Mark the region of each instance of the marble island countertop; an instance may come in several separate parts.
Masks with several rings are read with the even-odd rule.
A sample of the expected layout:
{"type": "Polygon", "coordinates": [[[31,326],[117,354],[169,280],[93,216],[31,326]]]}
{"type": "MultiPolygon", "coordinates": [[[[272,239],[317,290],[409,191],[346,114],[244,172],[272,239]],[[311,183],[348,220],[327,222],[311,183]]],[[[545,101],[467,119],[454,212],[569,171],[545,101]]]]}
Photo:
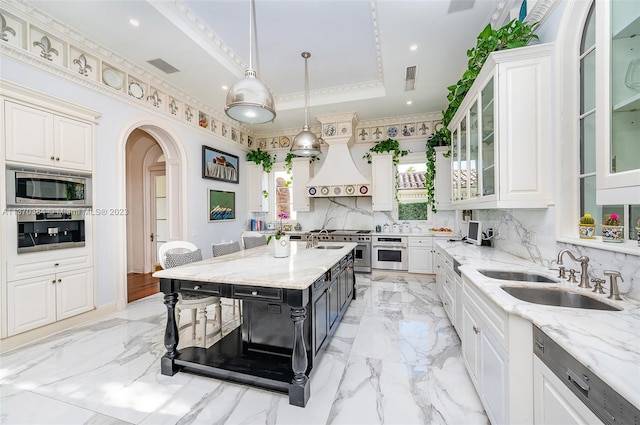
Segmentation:
{"type": "MultiPolygon", "coordinates": [[[[609,300],[606,295],[592,293],[592,289],[579,288],[576,284],[557,278],[557,273],[534,263],[488,247],[480,247],[458,242],[439,241],[435,243],[462,264],[458,269],[466,279],[474,284],[495,303],[507,312],[525,318],[537,326],[568,352],[635,406],[640,408],[640,326],[640,301],[628,298],[621,294],[623,301],[609,300]],[[550,287],[582,294],[622,309],[622,311],[608,311],[540,305],[519,300],[501,289],[502,286],[550,287]],[[487,277],[478,271],[483,269],[528,271],[544,275],[561,281],[556,283],[520,282],[500,280],[487,277]]],[[[608,291],[608,283],[604,286],[608,291]]]]}
{"type": "Polygon", "coordinates": [[[329,269],[358,245],[356,243],[346,242],[321,242],[317,246],[340,246],[340,249],[328,249],[306,248],[306,242],[291,242],[290,255],[284,258],[275,258],[272,244],[244,250],[223,256],[211,258],[177,267],[155,272],[152,277],[244,285],[291,289],[305,289],[314,283],[316,279],[329,269]]]}

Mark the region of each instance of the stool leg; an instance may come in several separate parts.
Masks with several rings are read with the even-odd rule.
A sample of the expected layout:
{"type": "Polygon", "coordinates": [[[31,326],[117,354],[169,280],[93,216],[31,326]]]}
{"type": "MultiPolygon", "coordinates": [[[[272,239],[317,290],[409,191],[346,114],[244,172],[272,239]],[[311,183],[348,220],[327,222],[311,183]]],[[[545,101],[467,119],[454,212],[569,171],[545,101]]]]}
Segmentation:
{"type": "Polygon", "coordinates": [[[215,307],[216,311],[215,313],[216,317],[216,320],[219,326],[220,339],[223,335],[222,328],[222,305],[220,300],[219,300],[215,303],[215,307]]]}
{"type": "Polygon", "coordinates": [[[192,308],[191,311],[191,317],[192,335],[192,339],[195,339],[196,337],[196,316],[197,310],[196,308],[192,308]]]}
{"type": "Polygon", "coordinates": [[[198,310],[200,310],[200,318],[201,326],[202,330],[203,342],[202,344],[205,349],[206,347],[206,327],[207,317],[206,306],[204,306],[198,310]]]}

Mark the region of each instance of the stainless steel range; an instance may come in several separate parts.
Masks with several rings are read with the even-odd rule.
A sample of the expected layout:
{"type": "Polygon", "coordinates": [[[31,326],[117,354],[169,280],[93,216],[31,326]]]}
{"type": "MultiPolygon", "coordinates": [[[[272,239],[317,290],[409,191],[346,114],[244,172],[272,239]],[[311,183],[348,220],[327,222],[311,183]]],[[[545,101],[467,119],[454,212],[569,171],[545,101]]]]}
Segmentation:
{"type": "Polygon", "coordinates": [[[354,271],[369,273],[371,272],[371,230],[347,230],[323,229],[321,230],[315,230],[311,231],[311,234],[317,234],[320,241],[343,242],[352,242],[358,244],[355,250],[354,271]]]}

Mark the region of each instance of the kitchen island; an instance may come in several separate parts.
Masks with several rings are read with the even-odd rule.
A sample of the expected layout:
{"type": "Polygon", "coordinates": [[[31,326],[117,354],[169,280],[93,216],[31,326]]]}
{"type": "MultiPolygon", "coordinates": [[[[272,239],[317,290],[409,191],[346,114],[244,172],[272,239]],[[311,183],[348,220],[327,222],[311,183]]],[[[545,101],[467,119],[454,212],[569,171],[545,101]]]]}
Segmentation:
{"type": "Polygon", "coordinates": [[[168,315],[164,341],[167,352],[161,359],[161,374],[172,375],[180,371],[196,373],[288,393],[290,404],[304,407],[310,396],[309,375],[355,295],[355,276],[353,267],[355,243],[326,243],[307,248],[305,242],[292,242],[290,257],[274,258],[272,246],[263,246],[156,272],[153,276],[160,278],[160,289],[163,293],[168,315]],[[175,311],[179,292],[190,294],[202,294],[243,300],[242,324],[210,347],[188,347],[177,351],[179,339],[175,311]]]}

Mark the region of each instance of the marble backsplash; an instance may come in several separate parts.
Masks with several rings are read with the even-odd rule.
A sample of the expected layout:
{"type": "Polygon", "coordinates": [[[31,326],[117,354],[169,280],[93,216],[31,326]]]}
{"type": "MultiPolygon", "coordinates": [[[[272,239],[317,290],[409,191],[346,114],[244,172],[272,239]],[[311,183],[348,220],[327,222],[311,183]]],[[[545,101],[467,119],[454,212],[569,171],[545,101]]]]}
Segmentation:
{"type": "MultiPolygon", "coordinates": [[[[546,267],[557,268],[556,260],[558,251],[565,248],[569,249],[577,256],[589,256],[589,274],[591,278],[595,277],[606,278],[603,274],[604,270],[617,270],[621,272],[624,282],[619,282],[619,287],[621,294],[635,299],[640,300],[640,256],[615,252],[573,244],[557,242],[555,236],[555,212],[553,207],[542,210],[533,209],[495,210],[478,210],[478,217],[483,223],[483,227],[493,227],[498,230],[494,243],[494,248],[540,264],[546,267]]],[[[570,257],[565,257],[565,265],[569,268],[580,270],[580,263],[574,264],[570,257]]],[[[609,288],[608,279],[605,288],[609,288]]]]}

